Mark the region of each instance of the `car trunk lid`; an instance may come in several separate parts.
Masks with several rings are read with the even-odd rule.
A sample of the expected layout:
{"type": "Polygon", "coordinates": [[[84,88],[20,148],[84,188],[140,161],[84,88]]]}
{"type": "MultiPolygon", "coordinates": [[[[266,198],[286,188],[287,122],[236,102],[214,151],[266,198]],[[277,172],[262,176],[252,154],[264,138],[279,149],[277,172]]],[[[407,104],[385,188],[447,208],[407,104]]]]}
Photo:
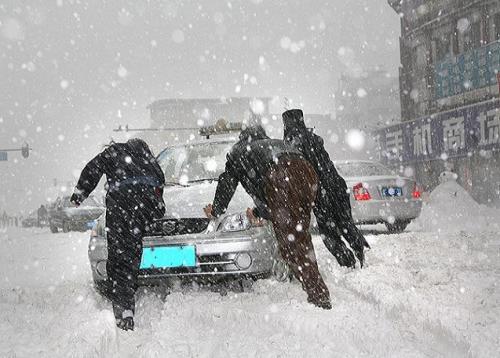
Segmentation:
{"type": "Polygon", "coordinates": [[[372,176],[368,177],[346,178],[347,185],[351,192],[353,192],[353,187],[360,183],[367,189],[370,194],[371,199],[376,200],[385,200],[389,201],[411,199],[415,188],[415,181],[409,178],[394,176],[372,176]],[[395,196],[395,192],[400,189],[402,190],[402,196],[395,196]],[[391,192],[394,196],[390,196],[391,192]]]}

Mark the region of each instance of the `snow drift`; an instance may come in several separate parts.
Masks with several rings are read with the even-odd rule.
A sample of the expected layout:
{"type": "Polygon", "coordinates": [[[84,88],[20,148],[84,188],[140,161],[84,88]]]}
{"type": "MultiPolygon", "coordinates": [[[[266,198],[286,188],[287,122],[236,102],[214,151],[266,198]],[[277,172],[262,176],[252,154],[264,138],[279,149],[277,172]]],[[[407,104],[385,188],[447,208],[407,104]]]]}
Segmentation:
{"type": "Polygon", "coordinates": [[[461,231],[474,232],[483,231],[498,231],[500,228],[500,210],[487,207],[476,202],[468,193],[465,189],[458,184],[453,176],[445,175],[441,175],[441,184],[436,187],[431,193],[428,199],[424,203],[421,214],[412,224],[410,230],[454,232],[461,231]]]}

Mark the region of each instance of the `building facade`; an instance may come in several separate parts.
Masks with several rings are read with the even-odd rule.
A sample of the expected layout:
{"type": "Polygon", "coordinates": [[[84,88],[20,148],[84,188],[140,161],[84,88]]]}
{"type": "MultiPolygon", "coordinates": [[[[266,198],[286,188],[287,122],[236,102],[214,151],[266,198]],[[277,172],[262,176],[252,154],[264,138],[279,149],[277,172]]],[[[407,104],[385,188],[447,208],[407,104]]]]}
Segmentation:
{"type": "Polygon", "coordinates": [[[154,148],[155,152],[162,150],[166,146],[193,140],[200,140],[199,128],[204,126],[213,125],[219,120],[223,119],[228,122],[241,122],[248,118],[251,110],[255,111],[263,116],[269,116],[269,106],[270,98],[230,97],[227,98],[198,98],[182,99],[178,98],[158,100],[152,103],[147,107],[150,112],[151,126],[151,131],[141,133],[140,137],[144,139],[154,148]],[[177,130],[163,130],[167,128],[174,128],[177,130]]]}
{"type": "Polygon", "coordinates": [[[400,56],[401,60],[399,79],[402,123],[376,131],[380,160],[392,166],[414,169],[417,180],[427,189],[432,189],[438,182],[438,176],[446,168],[457,172],[459,182],[480,202],[500,202],[500,101],[499,97],[500,75],[500,2],[496,0],[389,0],[389,4],[401,18],[400,56]]]}
{"type": "Polygon", "coordinates": [[[342,74],[339,80],[335,97],[335,111],[337,120],[341,123],[345,129],[354,128],[367,131],[371,131],[400,121],[400,102],[398,78],[381,68],[374,68],[356,77],[348,74],[342,74]]]}

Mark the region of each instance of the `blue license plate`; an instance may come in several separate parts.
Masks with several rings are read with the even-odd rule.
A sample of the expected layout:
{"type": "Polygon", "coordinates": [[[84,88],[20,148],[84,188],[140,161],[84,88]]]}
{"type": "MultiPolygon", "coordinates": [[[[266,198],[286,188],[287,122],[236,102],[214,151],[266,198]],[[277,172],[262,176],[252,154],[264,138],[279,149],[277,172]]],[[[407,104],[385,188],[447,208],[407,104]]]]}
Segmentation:
{"type": "Polygon", "coordinates": [[[89,229],[93,229],[96,224],[96,222],[94,221],[90,221],[89,223],[88,221],[86,227],[89,229]]]}
{"type": "Polygon", "coordinates": [[[403,196],[403,191],[401,187],[382,187],[382,195],[386,197],[399,197],[403,196]]]}
{"type": "Polygon", "coordinates": [[[189,246],[169,246],[149,247],[143,248],[142,257],[140,267],[142,269],[165,268],[190,267],[196,267],[196,259],[195,246],[189,246]]]}

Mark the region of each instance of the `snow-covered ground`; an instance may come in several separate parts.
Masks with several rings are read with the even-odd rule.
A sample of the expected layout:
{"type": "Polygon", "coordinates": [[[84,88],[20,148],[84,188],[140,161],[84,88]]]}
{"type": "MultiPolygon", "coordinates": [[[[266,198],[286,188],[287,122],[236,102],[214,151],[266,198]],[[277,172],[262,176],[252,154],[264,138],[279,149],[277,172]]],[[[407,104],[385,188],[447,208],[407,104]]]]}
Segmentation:
{"type": "Polygon", "coordinates": [[[373,248],[367,255],[367,267],[362,270],[342,270],[331,258],[319,239],[315,240],[322,272],[331,291],[334,308],[330,311],[319,310],[306,303],[306,297],[297,283],[279,283],[269,280],[257,282],[249,293],[222,295],[211,291],[193,289],[174,291],[166,297],[158,291],[139,294],[137,328],[133,333],[119,331],[115,328],[109,304],[93,292],[87,258],[87,234],[52,234],[44,230],[12,230],[0,232],[0,263],[1,267],[0,300],[0,357],[316,357],[374,356],[379,357],[494,357],[500,350],[500,288],[500,242],[498,233],[490,232],[471,234],[464,232],[447,233],[409,232],[394,236],[370,231],[368,239],[373,248]]]}
{"type": "Polygon", "coordinates": [[[333,310],[325,311],[307,304],[305,295],[297,282],[283,283],[267,280],[258,281],[249,292],[224,295],[195,287],[173,290],[168,296],[162,288],[139,292],[135,332],[123,332],[115,328],[109,303],[93,291],[87,255],[88,234],[51,234],[46,230],[12,229],[0,232],[0,318],[0,357],[330,357],[499,357],[500,348],[500,211],[477,205],[454,180],[440,185],[427,199],[420,217],[402,234],[388,235],[377,226],[365,231],[372,250],[367,253],[366,267],[362,270],[340,269],[318,238],[314,240],[321,271],[330,289],[333,300],[333,310]]]}

